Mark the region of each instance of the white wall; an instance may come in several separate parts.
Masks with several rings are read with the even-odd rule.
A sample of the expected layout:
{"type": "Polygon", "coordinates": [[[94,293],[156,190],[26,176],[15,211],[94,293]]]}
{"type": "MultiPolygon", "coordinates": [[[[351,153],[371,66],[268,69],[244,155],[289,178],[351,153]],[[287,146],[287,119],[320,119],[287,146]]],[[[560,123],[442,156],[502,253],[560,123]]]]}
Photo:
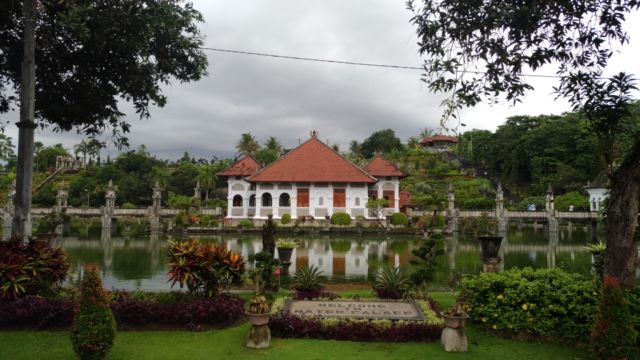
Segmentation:
{"type": "Polygon", "coordinates": [[[590,211],[598,211],[602,210],[603,201],[608,197],[608,190],[604,188],[591,188],[586,190],[589,194],[590,211]]]}

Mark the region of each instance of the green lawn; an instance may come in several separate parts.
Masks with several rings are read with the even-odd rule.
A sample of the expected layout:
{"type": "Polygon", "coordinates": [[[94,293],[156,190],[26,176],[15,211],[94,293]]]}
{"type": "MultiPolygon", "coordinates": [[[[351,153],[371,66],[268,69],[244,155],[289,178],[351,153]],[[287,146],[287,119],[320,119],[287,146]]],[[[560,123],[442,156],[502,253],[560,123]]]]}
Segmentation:
{"type": "MultiPolygon", "coordinates": [[[[515,359],[519,360],[532,359],[588,359],[588,355],[584,350],[556,344],[525,342],[503,339],[472,327],[468,329],[469,352],[464,354],[446,354],[441,349],[439,343],[375,343],[298,339],[272,339],[271,349],[265,350],[252,350],[245,348],[244,343],[249,324],[245,323],[231,328],[201,332],[175,331],[131,331],[118,333],[115,345],[107,359],[235,359],[378,359],[391,360],[468,358],[473,359],[515,359]]],[[[67,331],[13,331],[0,333],[0,360],[24,359],[73,359],[74,355],[67,331]]],[[[453,296],[446,293],[431,295],[445,306],[453,302],[453,296]]]]}

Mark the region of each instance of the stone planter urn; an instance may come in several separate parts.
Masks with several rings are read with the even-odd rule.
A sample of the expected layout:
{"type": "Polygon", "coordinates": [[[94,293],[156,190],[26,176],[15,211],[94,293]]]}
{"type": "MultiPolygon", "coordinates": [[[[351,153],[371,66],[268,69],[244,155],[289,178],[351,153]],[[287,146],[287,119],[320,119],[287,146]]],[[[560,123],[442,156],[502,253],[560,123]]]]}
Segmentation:
{"type": "Polygon", "coordinates": [[[278,256],[282,265],[283,270],[285,274],[288,274],[288,270],[290,265],[291,265],[291,257],[294,249],[292,248],[287,248],[279,247],[277,248],[278,256]]]}
{"type": "Polygon", "coordinates": [[[498,236],[477,236],[480,241],[482,253],[482,257],[485,259],[490,258],[499,258],[499,251],[502,241],[502,237],[498,236]]]}
{"type": "Polygon", "coordinates": [[[465,321],[469,318],[469,315],[463,312],[458,314],[451,314],[446,312],[442,312],[441,315],[445,323],[445,327],[442,332],[441,337],[441,346],[445,352],[466,352],[468,349],[468,342],[464,330],[465,321]]]}
{"type": "Polygon", "coordinates": [[[246,341],[246,345],[248,348],[261,349],[268,348],[270,345],[270,341],[271,337],[270,330],[268,326],[269,319],[271,314],[269,313],[254,313],[246,312],[247,317],[248,317],[251,324],[251,327],[247,335],[246,341]]]}

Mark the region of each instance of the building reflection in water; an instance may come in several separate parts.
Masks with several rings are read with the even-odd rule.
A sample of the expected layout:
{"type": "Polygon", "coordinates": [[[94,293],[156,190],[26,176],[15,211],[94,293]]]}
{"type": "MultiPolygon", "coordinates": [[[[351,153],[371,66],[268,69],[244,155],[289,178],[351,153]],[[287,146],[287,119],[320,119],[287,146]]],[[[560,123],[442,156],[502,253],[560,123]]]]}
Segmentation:
{"type": "MultiPolygon", "coordinates": [[[[169,290],[171,285],[167,282],[167,238],[154,233],[146,238],[113,237],[109,232],[102,232],[100,239],[63,238],[59,242],[67,251],[71,260],[74,280],[80,279],[82,263],[95,262],[101,267],[106,288],[158,290],[169,290]]],[[[329,281],[372,281],[379,268],[386,267],[397,267],[408,269],[412,250],[420,246],[422,239],[418,237],[392,237],[388,238],[372,237],[299,237],[300,246],[292,253],[290,272],[313,265],[318,268],[329,281]]],[[[549,235],[541,229],[532,229],[528,232],[512,232],[503,241],[500,252],[499,270],[525,266],[540,267],[561,267],[573,272],[588,274],[591,270],[591,256],[584,247],[590,235],[581,228],[575,228],[570,231],[564,230],[555,235],[549,235]]],[[[461,274],[482,272],[481,250],[478,241],[465,235],[447,237],[443,244],[445,253],[438,265],[435,283],[445,286],[461,274]]],[[[240,253],[247,260],[262,249],[261,239],[257,236],[215,236],[201,237],[202,241],[213,242],[240,253]]],[[[254,265],[248,263],[247,267],[251,269],[254,265]]]]}

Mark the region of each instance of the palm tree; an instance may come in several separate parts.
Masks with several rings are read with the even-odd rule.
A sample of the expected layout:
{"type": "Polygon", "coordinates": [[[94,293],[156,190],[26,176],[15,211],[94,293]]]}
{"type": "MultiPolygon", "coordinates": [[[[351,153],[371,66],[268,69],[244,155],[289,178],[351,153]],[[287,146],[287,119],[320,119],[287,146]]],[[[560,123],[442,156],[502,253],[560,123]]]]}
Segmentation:
{"type": "Polygon", "coordinates": [[[237,151],[246,155],[252,155],[256,153],[260,148],[259,144],[255,138],[251,133],[243,133],[240,140],[236,143],[236,147],[237,151]]]}
{"type": "Polygon", "coordinates": [[[80,152],[83,156],[83,161],[85,169],[86,169],[87,159],[87,155],[90,151],[90,147],[89,142],[88,142],[84,139],[82,139],[80,143],[76,145],[74,145],[74,153],[77,157],[80,152]]]}
{"type": "Polygon", "coordinates": [[[210,189],[215,188],[217,181],[216,169],[213,165],[203,164],[198,167],[198,174],[197,179],[202,187],[205,191],[205,206],[209,199],[209,193],[210,189]]]}
{"type": "Polygon", "coordinates": [[[169,177],[169,173],[167,167],[163,166],[159,166],[157,165],[152,167],[151,172],[151,177],[155,183],[156,180],[161,188],[166,188],[167,186],[168,181],[169,177]]]}
{"type": "Polygon", "coordinates": [[[95,139],[90,139],[88,142],[88,150],[87,154],[88,154],[90,159],[97,158],[99,164],[100,153],[101,149],[105,146],[104,143],[101,142],[95,139]]]}
{"type": "Polygon", "coordinates": [[[277,152],[278,156],[279,155],[281,154],[283,150],[283,146],[282,145],[275,137],[272,136],[267,139],[268,140],[264,143],[264,147],[269,150],[273,150],[277,152]]]}
{"type": "Polygon", "coordinates": [[[34,157],[35,171],[38,172],[38,157],[40,153],[44,146],[42,142],[38,141],[35,141],[34,144],[34,157]]]}
{"type": "Polygon", "coordinates": [[[412,149],[420,149],[421,146],[420,141],[421,140],[414,136],[411,136],[408,140],[407,144],[407,148],[412,149]]]}

